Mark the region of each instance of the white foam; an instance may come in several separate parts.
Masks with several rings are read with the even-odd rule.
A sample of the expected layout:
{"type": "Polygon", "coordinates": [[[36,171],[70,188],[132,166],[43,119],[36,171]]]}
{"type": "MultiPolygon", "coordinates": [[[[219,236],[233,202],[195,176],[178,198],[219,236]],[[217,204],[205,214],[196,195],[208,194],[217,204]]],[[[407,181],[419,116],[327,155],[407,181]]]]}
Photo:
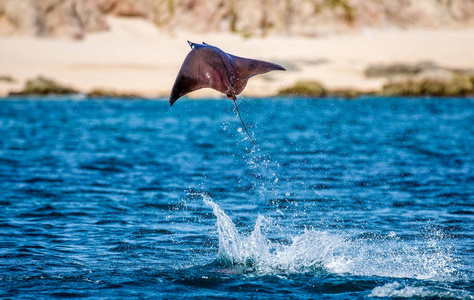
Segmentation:
{"type": "Polygon", "coordinates": [[[372,297],[390,297],[403,298],[424,297],[435,296],[428,289],[424,287],[420,287],[404,286],[397,282],[389,283],[382,286],[374,288],[369,296],[372,297]]]}
{"type": "MultiPolygon", "coordinates": [[[[258,274],[301,273],[314,271],[363,276],[379,276],[383,277],[444,280],[455,277],[454,261],[449,253],[449,248],[443,247],[438,241],[429,239],[418,242],[414,241],[407,242],[401,240],[391,231],[386,237],[374,239],[367,238],[353,239],[349,236],[331,233],[327,231],[307,230],[300,235],[287,237],[290,242],[273,242],[263,233],[271,226],[275,226],[270,219],[259,215],[251,233],[247,235],[239,233],[229,216],[215,203],[208,196],[204,196],[204,202],[213,208],[213,212],[217,219],[217,230],[219,238],[219,246],[218,259],[233,266],[245,266],[250,268],[258,274]]],[[[399,293],[410,292],[406,290],[399,293]]]]}
{"type": "Polygon", "coordinates": [[[448,288],[424,287],[411,286],[403,283],[396,282],[392,282],[379,287],[374,288],[369,296],[369,297],[390,298],[423,298],[427,297],[440,298],[465,299],[474,299],[474,296],[468,292],[463,290],[449,289],[448,288]]]}
{"type": "Polygon", "coordinates": [[[262,216],[258,217],[253,231],[247,236],[240,235],[232,221],[219,206],[206,197],[203,201],[212,207],[213,211],[217,218],[217,229],[219,237],[219,247],[218,258],[223,261],[236,265],[243,265],[252,266],[257,273],[263,274],[286,273],[299,273],[317,269],[325,268],[334,272],[344,272],[349,263],[345,258],[343,252],[347,247],[347,241],[340,237],[327,232],[313,231],[308,231],[301,235],[294,237],[289,245],[270,242],[262,233],[262,228],[268,225],[270,221],[262,216]]]}

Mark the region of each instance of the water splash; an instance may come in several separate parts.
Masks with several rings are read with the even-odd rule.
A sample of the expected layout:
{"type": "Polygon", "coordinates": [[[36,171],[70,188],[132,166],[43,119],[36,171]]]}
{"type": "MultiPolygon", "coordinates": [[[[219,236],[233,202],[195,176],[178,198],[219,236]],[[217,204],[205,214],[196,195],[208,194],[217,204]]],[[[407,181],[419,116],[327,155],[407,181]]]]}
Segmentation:
{"type": "Polygon", "coordinates": [[[456,270],[455,266],[456,262],[451,253],[452,250],[449,244],[445,242],[437,236],[439,232],[435,232],[430,235],[422,239],[404,240],[392,233],[384,236],[380,236],[373,238],[364,238],[356,240],[351,250],[353,266],[351,272],[356,275],[371,276],[378,276],[400,278],[406,278],[434,280],[451,280],[455,279],[456,270]]]}
{"type": "Polygon", "coordinates": [[[273,242],[264,233],[269,226],[276,226],[270,219],[259,215],[251,233],[247,235],[239,233],[235,225],[226,213],[207,195],[203,195],[204,203],[212,207],[214,214],[217,218],[217,229],[219,241],[218,261],[225,266],[242,268],[260,275],[265,274],[288,274],[312,272],[322,274],[326,273],[401,278],[444,280],[454,277],[455,269],[453,260],[448,251],[437,242],[432,240],[411,243],[401,240],[392,233],[378,238],[358,238],[330,233],[326,231],[307,230],[300,235],[289,237],[287,242],[273,242]]]}
{"type": "Polygon", "coordinates": [[[262,229],[272,224],[269,219],[259,215],[253,230],[248,236],[239,234],[233,222],[221,208],[205,195],[204,202],[213,208],[213,212],[217,219],[217,229],[219,240],[218,260],[226,265],[237,266],[247,266],[259,274],[292,273],[302,273],[310,271],[320,271],[329,270],[333,272],[344,272],[343,268],[349,264],[343,253],[347,248],[347,241],[340,237],[326,232],[308,231],[301,235],[293,238],[291,243],[273,243],[262,233],[262,229]]]}

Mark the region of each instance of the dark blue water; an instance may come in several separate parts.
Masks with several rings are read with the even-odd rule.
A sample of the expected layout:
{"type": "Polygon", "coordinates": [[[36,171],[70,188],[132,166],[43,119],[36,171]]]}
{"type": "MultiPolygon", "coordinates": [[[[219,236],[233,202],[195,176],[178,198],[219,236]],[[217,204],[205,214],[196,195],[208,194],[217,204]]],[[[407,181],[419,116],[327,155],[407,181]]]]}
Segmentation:
{"type": "Polygon", "coordinates": [[[347,101],[334,99],[316,100],[293,99],[239,100],[242,116],[259,147],[254,147],[243,130],[230,100],[179,101],[171,109],[166,101],[76,100],[69,98],[0,100],[0,298],[112,298],[197,299],[238,298],[305,299],[427,298],[474,299],[474,99],[410,99],[370,98],[347,101]]]}

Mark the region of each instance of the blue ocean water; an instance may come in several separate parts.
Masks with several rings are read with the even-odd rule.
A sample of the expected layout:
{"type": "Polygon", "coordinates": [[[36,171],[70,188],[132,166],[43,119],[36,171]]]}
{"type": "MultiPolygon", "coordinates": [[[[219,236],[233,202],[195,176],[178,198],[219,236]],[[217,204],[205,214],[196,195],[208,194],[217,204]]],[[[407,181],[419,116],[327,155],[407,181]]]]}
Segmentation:
{"type": "Polygon", "coordinates": [[[361,98],[356,100],[279,98],[239,100],[239,108],[257,147],[246,136],[230,100],[178,101],[171,109],[166,101],[66,98],[13,98],[0,100],[0,297],[20,299],[66,298],[241,299],[368,299],[390,298],[474,299],[474,99],[361,98]]]}

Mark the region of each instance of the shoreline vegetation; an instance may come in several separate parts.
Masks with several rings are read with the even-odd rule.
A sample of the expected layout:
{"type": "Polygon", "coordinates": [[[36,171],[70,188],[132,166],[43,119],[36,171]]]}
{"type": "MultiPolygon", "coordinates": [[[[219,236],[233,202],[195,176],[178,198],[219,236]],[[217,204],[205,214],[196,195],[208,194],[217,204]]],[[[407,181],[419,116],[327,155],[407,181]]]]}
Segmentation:
{"type": "MultiPolygon", "coordinates": [[[[383,96],[400,96],[423,97],[427,96],[442,97],[463,97],[474,96],[474,70],[466,69],[466,70],[441,67],[429,61],[413,64],[370,65],[364,72],[365,76],[369,78],[384,78],[388,80],[379,90],[369,91],[362,91],[355,89],[329,89],[322,83],[316,80],[298,80],[291,86],[278,90],[273,96],[316,97],[314,98],[333,97],[351,99],[366,95],[383,96]]],[[[7,96],[37,96],[82,94],[90,98],[149,98],[139,94],[119,92],[113,89],[95,88],[89,91],[82,91],[43,76],[39,76],[33,79],[27,80],[22,90],[9,92],[7,96]]],[[[12,76],[6,75],[0,75],[0,81],[17,82],[12,76]]],[[[157,97],[164,97],[168,96],[163,94],[157,97]]]]}
{"type": "Polygon", "coordinates": [[[465,70],[445,68],[438,66],[432,62],[424,62],[415,64],[371,65],[365,70],[364,74],[368,77],[381,77],[387,79],[387,83],[384,84],[381,89],[369,92],[365,92],[353,89],[327,89],[324,85],[317,81],[298,81],[292,86],[279,91],[277,95],[302,96],[323,97],[327,96],[331,97],[354,98],[363,95],[392,96],[410,96],[414,97],[425,96],[436,96],[443,97],[456,96],[461,97],[474,95],[474,70],[465,70]]]}

